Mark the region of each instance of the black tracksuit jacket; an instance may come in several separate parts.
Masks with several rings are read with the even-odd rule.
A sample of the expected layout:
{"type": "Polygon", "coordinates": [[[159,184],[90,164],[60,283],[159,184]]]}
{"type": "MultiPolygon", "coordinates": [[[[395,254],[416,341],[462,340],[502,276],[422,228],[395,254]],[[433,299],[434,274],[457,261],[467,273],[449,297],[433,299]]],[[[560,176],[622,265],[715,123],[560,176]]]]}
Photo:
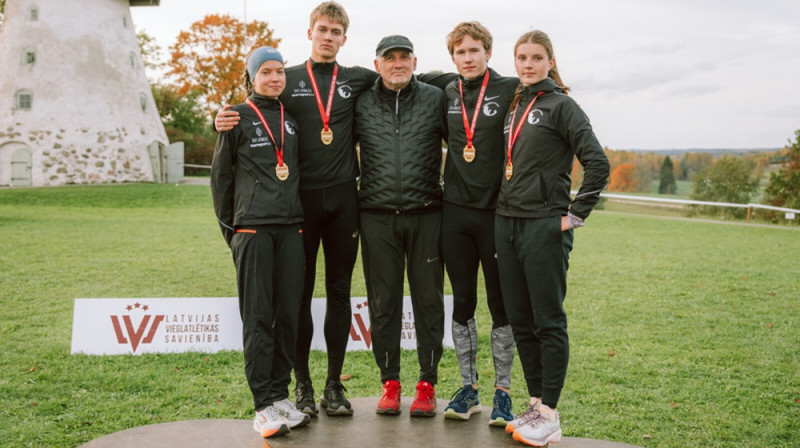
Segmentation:
{"type": "MultiPolygon", "coordinates": [[[[463,157],[463,150],[467,142],[462,113],[458,79],[449,83],[445,89],[447,101],[447,120],[449,132],[447,159],[444,172],[444,185],[443,200],[460,206],[485,210],[494,210],[502,178],[505,149],[503,130],[508,109],[513,99],[515,90],[519,83],[517,78],[503,77],[493,70],[489,69],[490,77],[477,122],[473,142],[477,155],[471,163],[466,162],[463,157]]],[[[468,121],[471,126],[476,104],[483,80],[482,75],[472,80],[462,80],[464,100],[468,121]]]]}
{"type": "MultiPolygon", "coordinates": [[[[275,170],[278,161],[275,147],[257,114],[246,104],[240,104],[231,108],[241,115],[240,123],[231,130],[218,135],[211,169],[211,185],[214,208],[224,237],[229,246],[236,227],[270,224],[293,224],[303,222],[303,213],[298,191],[300,176],[298,168],[298,141],[297,126],[292,117],[284,113],[285,125],[283,151],[284,162],[289,166],[289,177],[284,181],[278,180],[275,170]]],[[[281,143],[280,114],[279,102],[254,93],[250,98],[262,112],[275,138],[281,143]]]]}
{"type": "MultiPolygon", "coordinates": [[[[333,99],[331,116],[329,125],[333,133],[333,142],[329,145],[323,145],[319,134],[323,128],[322,119],[311,82],[307,73],[306,62],[286,69],[286,88],[279,98],[299,124],[300,172],[300,191],[324,188],[355,180],[358,176],[358,163],[353,136],[353,111],[359,95],[371,87],[377,73],[362,67],[350,67],[338,66],[336,92],[333,99]]],[[[321,63],[311,61],[312,71],[315,77],[324,109],[327,107],[327,100],[335,62],[321,63]]]]}
{"type": "MultiPolygon", "coordinates": [[[[563,216],[569,212],[584,220],[599,200],[599,195],[606,185],[609,174],[609,163],[602,148],[594,134],[587,116],[572,98],[564,94],[549,77],[540,82],[524,88],[513,124],[514,129],[521,120],[525,121],[512,152],[513,174],[511,179],[507,180],[503,171],[496,213],[505,217],[535,218],[563,216]],[[574,200],[570,196],[572,162],[575,156],[584,168],[584,180],[574,200]],[[544,92],[536,101],[530,113],[526,117],[522,115],[539,90],[544,92]]],[[[510,122],[512,113],[506,117],[505,136],[507,141],[514,131],[510,122]]],[[[506,154],[504,165],[508,162],[506,154]]]]}
{"type": "Polygon", "coordinates": [[[360,141],[362,174],[359,195],[361,210],[398,213],[412,213],[441,210],[440,174],[442,153],[441,143],[447,136],[447,127],[445,121],[445,101],[443,93],[440,89],[418,81],[415,75],[407,86],[398,92],[387,89],[380,78],[376,80],[372,88],[360,96],[356,108],[356,134],[360,141]]]}

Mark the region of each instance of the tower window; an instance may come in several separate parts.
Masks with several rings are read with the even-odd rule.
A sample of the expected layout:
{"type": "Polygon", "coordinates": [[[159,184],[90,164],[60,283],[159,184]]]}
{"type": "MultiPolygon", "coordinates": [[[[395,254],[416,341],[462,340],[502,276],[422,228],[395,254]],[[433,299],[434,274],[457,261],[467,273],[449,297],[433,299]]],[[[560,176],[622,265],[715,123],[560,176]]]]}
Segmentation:
{"type": "Polygon", "coordinates": [[[38,21],[38,8],[34,6],[34,7],[29,8],[28,13],[28,20],[31,21],[38,21]]]}
{"type": "Polygon", "coordinates": [[[30,110],[32,107],[32,92],[28,90],[20,90],[15,93],[15,103],[16,109],[25,110],[30,110]]]}
{"type": "Polygon", "coordinates": [[[129,57],[130,63],[132,68],[135,68],[135,54],[132,52],[129,53],[129,57]]]}
{"type": "Polygon", "coordinates": [[[36,53],[35,49],[30,48],[26,48],[24,52],[23,63],[28,64],[34,64],[36,61],[36,53]]]}
{"type": "Polygon", "coordinates": [[[143,112],[146,112],[147,106],[147,98],[145,94],[144,93],[140,93],[140,101],[141,107],[143,112]]]}

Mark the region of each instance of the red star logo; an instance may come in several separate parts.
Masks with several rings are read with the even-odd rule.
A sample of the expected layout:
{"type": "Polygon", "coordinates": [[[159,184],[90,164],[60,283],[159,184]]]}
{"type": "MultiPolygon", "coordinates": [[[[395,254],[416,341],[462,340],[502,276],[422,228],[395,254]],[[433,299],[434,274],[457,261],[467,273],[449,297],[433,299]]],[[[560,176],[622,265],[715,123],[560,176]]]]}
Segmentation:
{"type": "Polygon", "coordinates": [[[360,303],[356,305],[356,308],[360,310],[362,307],[362,303],[361,305],[360,303]]]}
{"type": "Polygon", "coordinates": [[[363,305],[365,308],[368,307],[368,303],[366,300],[363,304],[363,305]]]}
{"type": "Polygon", "coordinates": [[[149,308],[149,306],[147,305],[145,305],[141,308],[145,311],[147,311],[149,308]]]}
{"type": "Polygon", "coordinates": [[[135,309],[136,308],[140,308],[141,304],[137,302],[137,303],[134,304],[135,309]]]}
{"type": "Polygon", "coordinates": [[[127,311],[130,311],[134,308],[130,305],[129,304],[126,308],[127,311]]]}

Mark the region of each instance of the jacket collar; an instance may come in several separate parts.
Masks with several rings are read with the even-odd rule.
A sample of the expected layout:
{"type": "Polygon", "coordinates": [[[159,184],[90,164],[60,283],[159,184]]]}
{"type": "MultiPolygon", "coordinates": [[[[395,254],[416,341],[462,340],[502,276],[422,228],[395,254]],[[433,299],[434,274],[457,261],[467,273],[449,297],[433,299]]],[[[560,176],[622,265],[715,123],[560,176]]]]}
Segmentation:
{"type": "Polygon", "coordinates": [[[247,97],[257,105],[260,108],[271,110],[275,110],[279,109],[280,105],[280,101],[276,99],[271,99],[256,93],[254,93],[247,97]]]}
{"type": "Polygon", "coordinates": [[[378,77],[375,82],[373,89],[383,97],[389,97],[394,98],[398,96],[402,99],[405,99],[415,91],[417,90],[418,84],[416,75],[412,75],[411,80],[408,85],[400,90],[400,92],[388,89],[384,84],[382,78],[378,77]]]}
{"type": "Polygon", "coordinates": [[[332,73],[337,62],[316,62],[309,58],[311,65],[312,71],[319,73],[332,73]]]}
{"type": "Polygon", "coordinates": [[[528,86],[523,87],[522,92],[523,96],[531,96],[536,94],[540,91],[547,92],[553,92],[555,91],[560,93],[564,91],[550,78],[549,77],[535,84],[528,86]]]}
{"type": "MultiPolygon", "coordinates": [[[[466,79],[459,75],[458,78],[462,81],[464,88],[476,88],[474,87],[480,88],[481,86],[486,72],[485,72],[475,78],[470,80],[466,79]]],[[[490,74],[490,80],[495,79],[500,76],[494,71],[490,68],[487,68],[490,74]]]]}

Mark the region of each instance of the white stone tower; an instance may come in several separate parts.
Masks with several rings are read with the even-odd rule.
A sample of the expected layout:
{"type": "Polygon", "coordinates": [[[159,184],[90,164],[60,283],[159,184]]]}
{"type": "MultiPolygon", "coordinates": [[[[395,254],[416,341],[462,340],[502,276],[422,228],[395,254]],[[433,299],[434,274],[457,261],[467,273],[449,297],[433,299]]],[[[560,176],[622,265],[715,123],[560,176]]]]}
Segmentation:
{"type": "Polygon", "coordinates": [[[130,13],[130,6],[158,5],[160,0],[11,0],[6,3],[5,20],[0,31],[0,186],[33,186],[161,180],[161,156],[168,141],[146,78],[130,13]]]}

